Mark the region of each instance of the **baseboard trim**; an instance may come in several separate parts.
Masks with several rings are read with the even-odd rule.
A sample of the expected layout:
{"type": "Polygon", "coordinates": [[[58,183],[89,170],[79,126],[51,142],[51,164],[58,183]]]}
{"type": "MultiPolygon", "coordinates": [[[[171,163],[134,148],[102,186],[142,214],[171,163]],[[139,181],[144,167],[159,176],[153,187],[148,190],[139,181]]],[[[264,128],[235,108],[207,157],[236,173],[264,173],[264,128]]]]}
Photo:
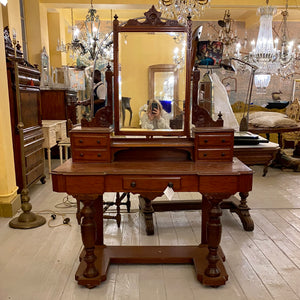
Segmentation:
{"type": "MultiPolygon", "coordinates": [[[[21,206],[21,199],[20,194],[16,194],[14,198],[12,199],[7,203],[3,203],[4,198],[2,197],[1,196],[0,209],[0,217],[5,217],[10,218],[14,216],[20,208],[21,206]]],[[[11,198],[10,196],[9,198],[11,198]]]]}

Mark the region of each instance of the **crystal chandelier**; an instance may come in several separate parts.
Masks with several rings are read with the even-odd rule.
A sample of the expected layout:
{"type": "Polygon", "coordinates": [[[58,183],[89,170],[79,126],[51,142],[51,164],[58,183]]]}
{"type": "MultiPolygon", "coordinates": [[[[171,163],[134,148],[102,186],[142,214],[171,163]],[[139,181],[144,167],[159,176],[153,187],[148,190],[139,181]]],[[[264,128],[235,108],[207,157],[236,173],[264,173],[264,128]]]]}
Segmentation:
{"type": "MultiPolygon", "coordinates": [[[[294,46],[294,40],[288,41],[288,29],[287,25],[288,9],[288,0],[286,0],[286,5],[285,10],[282,11],[281,14],[283,18],[282,22],[281,33],[281,44],[279,48],[279,61],[280,63],[279,74],[284,78],[288,76],[295,71],[295,67],[297,58],[300,52],[300,48],[296,49],[294,46]]],[[[275,43],[278,44],[278,39],[275,39],[275,43]]]]}
{"type": "Polygon", "coordinates": [[[241,46],[241,45],[238,41],[237,33],[233,31],[233,20],[230,16],[230,12],[229,10],[225,10],[224,16],[223,20],[218,20],[218,24],[221,28],[219,32],[218,40],[223,43],[223,59],[227,59],[230,57],[235,56],[239,56],[239,50],[241,46]]]}
{"type": "Polygon", "coordinates": [[[174,53],[173,58],[174,64],[176,65],[177,69],[181,70],[183,68],[185,59],[186,43],[186,41],[183,41],[181,50],[177,47],[175,47],[173,53],[174,53]]]}
{"type": "Polygon", "coordinates": [[[258,66],[260,71],[268,73],[273,73],[278,70],[276,70],[276,64],[271,64],[276,62],[278,57],[278,51],[275,46],[274,43],[272,29],[272,25],[273,15],[277,12],[276,8],[268,5],[269,0],[266,0],[267,6],[258,8],[258,12],[260,15],[260,24],[258,36],[256,43],[253,41],[251,42],[252,50],[249,54],[249,62],[258,66]]]}
{"type": "Polygon", "coordinates": [[[88,12],[88,13],[84,22],[86,31],[86,38],[87,36],[86,43],[86,50],[90,53],[90,57],[94,60],[98,45],[99,37],[100,22],[99,17],[99,16],[95,14],[97,13],[96,9],[93,8],[92,0],[91,1],[91,7],[88,12]]]}
{"type": "Polygon", "coordinates": [[[272,74],[278,74],[283,78],[294,72],[297,55],[293,41],[288,42],[287,29],[288,5],[288,0],[286,0],[286,7],[281,13],[283,18],[281,31],[280,44],[278,37],[273,41],[272,22],[273,16],[276,12],[276,8],[268,6],[268,0],[266,0],[267,6],[259,8],[258,11],[261,15],[259,32],[257,42],[253,41],[251,42],[252,50],[249,54],[249,62],[254,64],[260,69],[256,72],[255,79],[255,83],[259,93],[264,93],[269,83],[272,74]]]}
{"type": "Polygon", "coordinates": [[[76,56],[89,54],[88,60],[94,60],[96,56],[100,55],[104,60],[112,61],[113,51],[112,32],[105,35],[100,38],[100,20],[98,15],[96,15],[97,11],[93,7],[92,0],[91,3],[91,7],[88,11],[88,13],[84,22],[84,30],[80,30],[78,27],[74,26],[73,13],[73,9],[71,8],[72,34],[72,38],[71,42],[65,45],[62,41],[61,44],[58,40],[57,51],[66,52],[71,51],[70,57],[75,58],[76,56]]]}
{"type": "Polygon", "coordinates": [[[190,15],[192,19],[193,18],[200,18],[201,16],[204,12],[205,6],[209,5],[209,4],[211,0],[159,0],[158,5],[159,9],[164,17],[170,19],[177,19],[179,23],[185,24],[187,19],[187,16],[190,15]]]}
{"type": "Polygon", "coordinates": [[[59,39],[57,45],[56,50],[63,52],[72,51],[73,54],[70,56],[74,58],[75,54],[80,55],[84,55],[89,53],[90,59],[94,60],[98,47],[99,35],[100,23],[99,16],[95,14],[98,12],[93,8],[93,4],[91,0],[91,6],[86,17],[85,22],[84,20],[85,31],[81,31],[74,25],[73,16],[73,9],[71,8],[72,32],[72,41],[65,45],[63,41],[59,42],[59,39]]]}

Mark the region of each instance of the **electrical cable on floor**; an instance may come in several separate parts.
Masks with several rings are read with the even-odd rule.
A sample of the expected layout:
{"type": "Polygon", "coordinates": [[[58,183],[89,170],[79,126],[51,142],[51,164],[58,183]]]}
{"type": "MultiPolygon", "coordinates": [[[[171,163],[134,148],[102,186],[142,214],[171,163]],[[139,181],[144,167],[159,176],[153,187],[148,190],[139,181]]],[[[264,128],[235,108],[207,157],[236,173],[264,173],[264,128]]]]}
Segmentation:
{"type": "Polygon", "coordinates": [[[66,225],[71,226],[70,222],[70,218],[69,217],[65,217],[65,214],[53,211],[54,210],[40,210],[42,211],[34,212],[40,214],[47,213],[51,214],[51,218],[47,221],[48,227],[52,228],[66,225]],[[54,225],[50,224],[56,219],[57,216],[61,216],[62,218],[62,223],[54,225]]]}
{"type": "Polygon", "coordinates": [[[76,201],[72,201],[70,200],[68,195],[64,197],[62,202],[55,205],[56,208],[64,208],[77,207],[77,203],[76,201]]]}

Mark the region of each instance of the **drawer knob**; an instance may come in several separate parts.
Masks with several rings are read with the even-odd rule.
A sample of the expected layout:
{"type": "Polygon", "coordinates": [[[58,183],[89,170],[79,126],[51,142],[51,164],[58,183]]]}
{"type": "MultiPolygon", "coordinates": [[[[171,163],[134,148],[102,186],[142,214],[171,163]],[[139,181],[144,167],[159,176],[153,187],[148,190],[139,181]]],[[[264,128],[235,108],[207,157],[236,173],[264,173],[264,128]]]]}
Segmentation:
{"type": "Polygon", "coordinates": [[[97,140],[97,144],[100,144],[100,140],[97,140]]]}
{"type": "Polygon", "coordinates": [[[207,155],[207,153],[204,153],[203,156],[206,157],[207,155]]]}
{"type": "Polygon", "coordinates": [[[222,139],[222,143],[225,143],[227,141],[224,139],[222,139]]]}
{"type": "Polygon", "coordinates": [[[168,183],[168,187],[173,188],[173,184],[174,183],[170,182],[168,183]]]}
{"type": "Polygon", "coordinates": [[[101,154],[99,153],[96,155],[99,157],[101,157],[101,154]]]}
{"type": "Polygon", "coordinates": [[[79,143],[83,143],[83,140],[81,139],[80,138],[79,143]]]}
{"type": "Polygon", "coordinates": [[[224,157],[225,155],[225,153],[222,153],[221,156],[224,157]]]}
{"type": "Polygon", "coordinates": [[[206,139],[205,138],[204,143],[208,143],[208,140],[206,139]]]}
{"type": "Polygon", "coordinates": [[[134,181],[131,182],[131,187],[135,188],[136,186],[136,182],[134,181]]]}
{"type": "Polygon", "coordinates": [[[84,155],[84,153],[80,153],[80,157],[83,157],[84,155]]]}

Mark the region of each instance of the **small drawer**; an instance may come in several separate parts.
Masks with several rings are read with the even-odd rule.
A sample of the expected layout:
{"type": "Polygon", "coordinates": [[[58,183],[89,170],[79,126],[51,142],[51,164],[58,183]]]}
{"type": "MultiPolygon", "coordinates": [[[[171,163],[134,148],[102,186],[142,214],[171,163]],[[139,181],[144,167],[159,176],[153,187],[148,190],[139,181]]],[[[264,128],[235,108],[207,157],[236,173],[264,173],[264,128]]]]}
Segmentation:
{"type": "Polygon", "coordinates": [[[85,149],[79,150],[81,149],[77,149],[72,151],[73,159],[74,162],[79,161],[86,161],[101,162],[105,162],[109,160],[109,152],[104,149],[93,150],[89,149],[85,149]]]}
{"type": "Polygon", "coordinates": [[[232,144],[233,142],[232,136],[230,135],[198,135],[198,146],[227,146],[232,144]]]}
{"type": "Polygon", "coordinates": [[[30,169],[31,168],[36,165],[42,162],[43,162],[44,157],[43,156],[43,149],[37,149],[37,150],[33,152],[26,155],[25,156],[25,164],[26,168],[30,169]]]}
{"type": "Polygon", "coordinates": [[[29,185],[35,181],[43,174],[44,174],[44,162],[42,162],[36,166],[32,169],[28,170],[26,170],[26,181],[27,185],[29,185]]]}
{"type": "Polygon", "coordinates": [[[198,149],[197,152],[197,160],[217,160],[215,161],[224,160],[231,160],[232,158],[232,151],[229,150],[231,149],[226,148],[224,149],[198,149]]]}
{"type": "Polygon", "coordinates": [[[72,138],[72,145],[76,147],[94,147],[92,148],[99,147],[104,147],[108,145],[108,137],[104,135],[96,135],[98,136],[92,135],[84,135],[80,136],[76,135],[76,136],[72,138]]]}
{"type": "Polygon", "coordinates": [[[158,176],[152,177],[133,177],[129,176],[131,177],[124,177],[123,180],[123,187],[125,190],[132,191],[159,191],[163,192],[167,186],[171,187],[175,190],[179,190],[181,187],[181,177],[162,177],[158,176]]]}
{"type": "Polygon", "coordinates": [[[56,125],[56,136],[57,140],[59,140],[63,139],[67,137],[66,122],[67,121],[62,121],[64,122],[58,122],[56,125]]]}
{"type": "Polygon", "coordinates": [[[51,127],[49,127],[43,128],[44,139],[45,139],[43,143],[43,148],[50,148],[56,145],[56,133],[55,126],[51,127]]]}

